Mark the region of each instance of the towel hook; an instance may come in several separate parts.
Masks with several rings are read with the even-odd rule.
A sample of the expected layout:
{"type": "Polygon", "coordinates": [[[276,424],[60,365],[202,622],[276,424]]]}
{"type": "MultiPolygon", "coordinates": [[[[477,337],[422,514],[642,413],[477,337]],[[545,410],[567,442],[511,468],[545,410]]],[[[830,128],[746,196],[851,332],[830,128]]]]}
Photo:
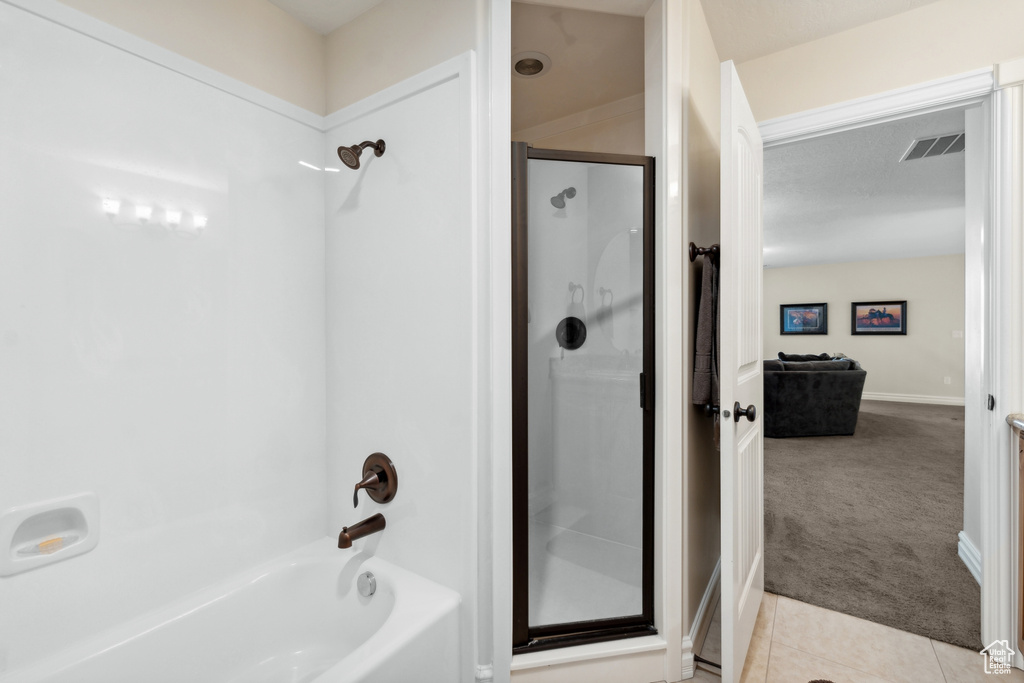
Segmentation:
{"type": "Polygon", "coordinates": [[[694,242],[689,242],[689,258],[691,262],[695,261],[699,255],[711,254],[717,261],[720,252],[720,248],[718,244],[714,244],[707,248],[701,247],[697,247],[694,242]]]}

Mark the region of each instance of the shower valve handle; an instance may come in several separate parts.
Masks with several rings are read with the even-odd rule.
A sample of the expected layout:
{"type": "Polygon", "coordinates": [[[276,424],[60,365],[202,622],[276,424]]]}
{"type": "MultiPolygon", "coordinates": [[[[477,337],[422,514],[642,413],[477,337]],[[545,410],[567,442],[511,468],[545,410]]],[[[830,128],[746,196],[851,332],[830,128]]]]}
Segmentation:
{"type": "Polygon", "coordinates": [[[358,507],[358,494],[361,489],[365,489],[372,500],[378,503],[389,503],[397,493],[398,483],[397,473],[394,465],[386,455],[380,452],[369,455],[364,462],[362,471],[363,477],[355,486],[353,496],[353,506],[358,507]]]}

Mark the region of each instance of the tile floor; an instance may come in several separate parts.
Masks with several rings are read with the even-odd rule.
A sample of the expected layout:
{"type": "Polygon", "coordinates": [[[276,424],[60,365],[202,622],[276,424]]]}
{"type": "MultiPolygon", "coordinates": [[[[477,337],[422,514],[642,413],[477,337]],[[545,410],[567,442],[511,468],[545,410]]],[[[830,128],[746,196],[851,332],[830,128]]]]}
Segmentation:
{"type": "MultiPolygon", "coordinates": [[[[1010,675],[995,676],[984,674],[982,656],[972,651],[780,596],[766,593],[761,605],[741,679],[741,683],[800,683],[820,679],[841,683],[965,683],[994,681],[1024,683],[1024,671],[1014,669],[1010,675]]],[[[714,661],[720,656],[720,623],[717,611],[700,651],[701,657],[714,661]]],[[[707,669],[699,668],[693,680],[705,683],[720,683],[721,677],[707,669]]]]}

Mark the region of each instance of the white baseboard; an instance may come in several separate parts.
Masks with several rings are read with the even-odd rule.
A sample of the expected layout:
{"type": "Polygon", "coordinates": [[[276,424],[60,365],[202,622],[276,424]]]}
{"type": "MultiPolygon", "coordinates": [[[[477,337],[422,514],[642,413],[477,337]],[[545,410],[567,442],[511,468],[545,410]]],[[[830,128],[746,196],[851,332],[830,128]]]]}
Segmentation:
{"type": "Polygon", "coordinates": [[[964,531],[960,531],[958,535],[958,555],[978,583],[981,584],[981,557],[980,552],[964,531]]]}
{"type": "Polygon", "coordinates": [[[872,400],[893,402],[914,403],[941,405],[965,406],[965,401],[964,397],[954,397],[908,394],[883,393],[879,392],[865,392],[861,395],[863,400],[872,400]]]}
{"type": "Polygon", "coordinates": [[[714,615],[713,610],[719,590],[720,580],[721,558],[719,558],[707,585],[699,605],[689,632],[683,639],[682,646],[682,663],[681,680],[687,680],[693,678],[695,674],[696,664],[694,657],[694,650],[696,643],[701,642],[709,627],[714,615]]]}

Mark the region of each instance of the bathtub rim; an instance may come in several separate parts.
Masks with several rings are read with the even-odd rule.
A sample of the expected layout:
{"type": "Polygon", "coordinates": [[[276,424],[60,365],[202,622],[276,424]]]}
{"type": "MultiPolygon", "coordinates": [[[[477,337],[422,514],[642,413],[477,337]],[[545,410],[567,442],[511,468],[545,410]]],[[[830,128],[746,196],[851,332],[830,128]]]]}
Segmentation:
{"type": "Polygon", "coordinates": [[[338,550],[335,538],[327,536],[316,540],[287,553],[232,575],[127,621],[104,630],[87,639],[70,644],[47,657],[0,674],[0,683],[33,683],[67,672],[75,667],[118,647],[130,646],[131,641],[210,606],[266,579],[273,574],[299,565],[338,561],[339,571],[346,571],[351,562],[357,566],[352,572],[353,582],[358,575],[370,570],[388,578],[384,590],[394,590],[394,603],[383,624],[350,652],[345,658],[320,675],[326,676],[357,655],[359,664],[349,667],[357,674],[369,672],[424,629],[442,620],[449,612],[458,610],[462,598],[456,591],[380,558],[358,550],[338,550]]]}

